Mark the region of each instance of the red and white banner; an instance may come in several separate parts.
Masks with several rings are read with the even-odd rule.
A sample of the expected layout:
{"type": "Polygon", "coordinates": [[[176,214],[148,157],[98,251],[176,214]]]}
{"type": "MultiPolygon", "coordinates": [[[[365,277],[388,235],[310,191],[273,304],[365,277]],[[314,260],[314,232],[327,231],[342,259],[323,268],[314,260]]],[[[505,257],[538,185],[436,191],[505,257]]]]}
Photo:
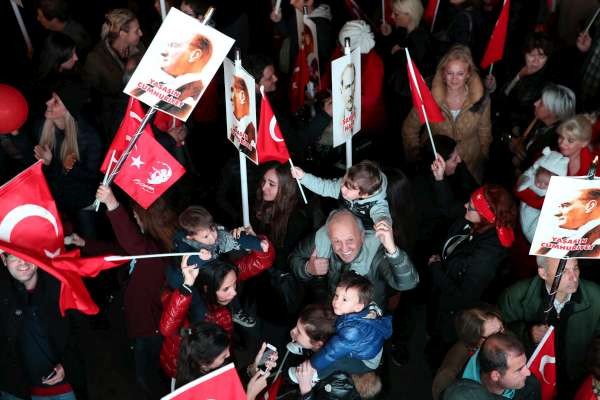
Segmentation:
{"type": "Polygon", "coordinates": [[[160,400],[245,400],[247,398],[233,363],[230,363],[179,388],[160,400]]]}
{"type": "Polygon", "coordinates": [[[527,366],[540,382],[542,394],[541,400],[551,400],[555,398],[556,394],[556,365],[555,342],[554,327],[550,326],[527,363],[527,366]]]}
{"type": "Polygon", "coordinates": [[[146,209],[185,173],[184,167],[174,158],[150,135],[145,132],[139,138],[131,152],[123,164],[114,181],[121,188],[139,204],[146,209]]]}
{"type": "Polygon", "coordinates": [[[286,163],[291,158],[281,131],[274,114],[268,99],[265,94],[261,92],[262,96],[257,145],[258,158],[259,164],[269,161],[275,160],[281,163],[286,163]]]}

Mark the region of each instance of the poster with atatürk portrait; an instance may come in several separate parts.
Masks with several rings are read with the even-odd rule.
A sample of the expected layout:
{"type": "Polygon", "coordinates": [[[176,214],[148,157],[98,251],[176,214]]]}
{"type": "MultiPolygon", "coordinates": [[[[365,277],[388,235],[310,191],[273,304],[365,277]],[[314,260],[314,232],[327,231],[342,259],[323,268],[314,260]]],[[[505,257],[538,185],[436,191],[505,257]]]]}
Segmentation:
{"type": "Polygon", "coordinates": [[[361,128],[361,57],[360,48],[356,48],[349,55],[345,55],[333,61],[331,65],[332,73],[333,132],[333,146],[336,147],[346,142],[349,136],[356,134],[361,128]]]}
{"type": "Polygon", "coordinates": [[[234,63],[226,58],[224,62],[225,100],[227,124],[227,139],[234,144],[236,148],[255,164],[258,164],[258,159],[256,145],[256,129],[257,125],[256,110],[256,102],[255,79],[245,70],[240,66],[236,67],[234,63]]]}
{"type": "Polygon", "coordinates": [[[546,195],[530,250],[530,254],[555,258],[600,258],[600,179],[591,180],[582,178],[552,176],[546,195]]]}
{"type": "Polygon", "coordinates": [[[208,26],[172,7],[124,90],[125,93],[138,99],[149,106],[154,107],[183,121],[187,119],[220,66],[223,60],[234,43],[233,39],[208,26]]]}

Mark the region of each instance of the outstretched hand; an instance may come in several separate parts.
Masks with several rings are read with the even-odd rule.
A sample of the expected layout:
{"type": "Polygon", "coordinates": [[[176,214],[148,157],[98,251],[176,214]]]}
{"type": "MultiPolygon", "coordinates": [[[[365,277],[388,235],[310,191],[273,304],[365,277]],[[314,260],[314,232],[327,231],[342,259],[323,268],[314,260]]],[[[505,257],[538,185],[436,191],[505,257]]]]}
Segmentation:
{"type": "Polygon", "coordinates": [[[397,248],[394,241],[393,232],[392,226],[388,220],[381,220],[374,225],[375,232],[375,236],[379,239],[388,254],[392,254],[396,252],[397,248]]]}

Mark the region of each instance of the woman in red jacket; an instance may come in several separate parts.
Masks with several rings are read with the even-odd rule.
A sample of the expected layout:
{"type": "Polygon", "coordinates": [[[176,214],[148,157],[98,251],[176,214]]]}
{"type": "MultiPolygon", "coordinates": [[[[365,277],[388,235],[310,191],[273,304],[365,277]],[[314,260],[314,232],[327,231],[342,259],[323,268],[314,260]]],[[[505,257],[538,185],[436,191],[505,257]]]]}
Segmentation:
{"type": "Polygon", "coordinates": [[[223,328],[231,338],[233,331],[233,324],[231,312],[228,306],[237,294],[236,285],[238,280],[243,281],[256,275],[271,267],[275,258],[275,249],[265,236],[261,236],[261,242],[262,252],[254,251],[234,261],[234,265],[218,260],[212,262],[201,268],[186,265],[188,257],[184,257],[182,261],[182,270],[184,277],[184,283],[177,289],[163,292],[162,299],[164,308],[160,324],[160,330],[164,338],[160,356],[160,365],[169,377],[174,378],[177,370],[177,359],[181,340],[180,329],[189,325],[187,316],[192,300],[192,286],[195,286],[201,295],[207,309],[204,320],[215,323],[223,328]]]}

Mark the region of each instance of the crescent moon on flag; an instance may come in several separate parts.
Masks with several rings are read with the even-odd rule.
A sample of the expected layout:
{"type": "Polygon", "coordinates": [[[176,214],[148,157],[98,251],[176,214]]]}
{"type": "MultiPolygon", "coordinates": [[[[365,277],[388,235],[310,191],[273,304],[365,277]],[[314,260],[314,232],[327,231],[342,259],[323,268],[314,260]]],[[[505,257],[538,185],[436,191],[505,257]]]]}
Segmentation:
{"type": "MultiPolygon", "coordinates": [[[[40,217],[50,222],[54,229],[57,238],[59,235],[59,231],[56,219],[53,214],[46,209],[38,205],[32,204],[24,204],[16,207],[6,214],[0,223],[0,239],[6,242],[10,242],[12,231],[17,224],[26,218],[31,217],[40,217]]],[[[57,251],[52,252],[45,250],[46,254],[50,257],[58,255],[60,251],[60,247],[57,251]]]]}
{"type": "Polygon", "coordinates": [[[270,121],[269,126],[269,132],[271,137],[273,141],[278,142],[282,142],[285,140],[284,139],[277,136],[275,132],[275,127],[277,122],[275,118],[275,116],[273,116],[270,121]]]}
{"type": "Polygon", "coordinates": [[[541,358],[540,365],[540,372],[545,383],[549,384],[553,383],[547,380],[545,376],[545,372],[544,370],[547,364],[556,364],[556,361],[555,357],[547,356],[549,355],[545,355],[541,358]]]}

